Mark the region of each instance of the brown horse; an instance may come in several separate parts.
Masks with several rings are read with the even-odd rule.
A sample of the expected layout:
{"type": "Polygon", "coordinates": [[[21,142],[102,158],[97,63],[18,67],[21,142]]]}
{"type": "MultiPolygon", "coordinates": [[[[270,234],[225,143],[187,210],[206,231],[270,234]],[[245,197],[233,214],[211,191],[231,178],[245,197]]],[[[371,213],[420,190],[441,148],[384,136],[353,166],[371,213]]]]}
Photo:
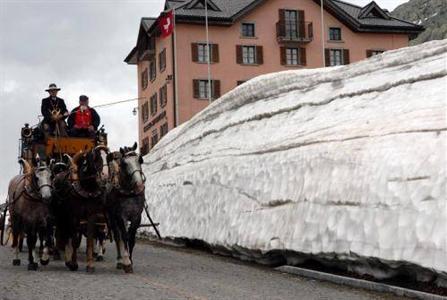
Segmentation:
{"type": "Polygon", "coordinates": [[[135,152],[137,148],[136,142],[132,147],[120,148],[120,153],[112,153],[108,155],[109,166],[111,173],[111,181],[112,187],[107,196],[107,206],[110,218],[111,228],[113,232],[118,254],[117,261],[117,268],[123,268],[126,273],[133,273],[132,260],[132,255],[136,237],[137,230],[140,226],[141,222],[141,216],[144,208],[145,198],[145,177],[142,171],[142,166],[143,161],[142,157],[135,152]]]}
{"type": "Polygon", "coordinates": [[[79,154],[72,159],[68,156],[70,167],[68,171],[59,173],[55,179],[55,195],[57,206],[55,210],[56,220],[58,231],[57,236],[59,245],[64,245],[65,251],[65,263],[68,268],[73,271],[78,270],[77,257],[77,250],[80,244],[81,230],[81,221],[86,225],[87,245],[87,272],[95,272],[93,255],[96,227],[96,225],[105,212],[105,183],[108,178],[108,169],[106,155],[107,148],[96,148],[91,151],[79,154]]]}
{"type": "Polygon", "coordinates": [[[49,262],[48,248],[51,243],[52,238],[49,230],[50,218],[49,204],[52,198],[52,175],[50,163],[41,161],[37,158],[33,160],[34,168],[27,161],[22,159],[19,161],[23,167],[23,175],[19,175],[13,178],[10,182],[8,192],[8,201],[13,241],[12,246],[14,253],[13,265],[20,265],[19,252],[19,244],[20,236],[26,235],[28,250],[28,270],[38,270],[38,265],[36,261],[38,257],[36,249],[36,243],[39,236],[45,240],[45,243],[40,261],[42,265],[47,265],[49,262]]]}

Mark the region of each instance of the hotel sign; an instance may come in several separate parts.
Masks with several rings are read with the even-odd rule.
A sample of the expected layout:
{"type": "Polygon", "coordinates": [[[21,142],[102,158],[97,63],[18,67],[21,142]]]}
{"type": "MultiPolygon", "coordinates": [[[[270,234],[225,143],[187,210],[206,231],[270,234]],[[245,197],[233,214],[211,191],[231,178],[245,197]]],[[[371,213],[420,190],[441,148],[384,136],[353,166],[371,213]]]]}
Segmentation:
{"type": "Polygon", "coordinates": [[[160,121],[164,118],[166,117],[166,111],[163,111],[155,118],[144,127],[144,132],[146,132],[160,121]]]}

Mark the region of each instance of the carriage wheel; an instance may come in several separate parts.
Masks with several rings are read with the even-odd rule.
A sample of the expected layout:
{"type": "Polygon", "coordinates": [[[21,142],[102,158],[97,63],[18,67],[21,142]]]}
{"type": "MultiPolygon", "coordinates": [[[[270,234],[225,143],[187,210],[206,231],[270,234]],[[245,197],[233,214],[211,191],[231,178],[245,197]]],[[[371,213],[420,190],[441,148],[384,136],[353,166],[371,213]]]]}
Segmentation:
{"type": "Polygon", "coordinates": [[[4,241],[4,237],[6,229],[7,231],[6,225],[6,221],[7,205],[2,213],[1,211],[0,214],[0,235],[0,245],[2,246],[7,244],[9,239],[9,232],[6,237],[7,239],[5,243],[4,241]]]}

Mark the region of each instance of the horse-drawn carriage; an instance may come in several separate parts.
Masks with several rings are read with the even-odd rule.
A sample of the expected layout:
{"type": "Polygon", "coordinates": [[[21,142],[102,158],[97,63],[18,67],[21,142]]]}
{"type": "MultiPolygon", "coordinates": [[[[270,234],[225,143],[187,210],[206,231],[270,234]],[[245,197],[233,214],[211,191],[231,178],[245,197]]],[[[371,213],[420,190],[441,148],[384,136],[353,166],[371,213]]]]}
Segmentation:
{"type": "Polygon", "coordinates": [[[76,250],[79,246],[82,232],[87,236],[87,271],[93,271],[93,240],[98,237],[98,232],[112,232],[117,245],[118,257],[117,267],[122,267],[127,273],[132,271],[131,257],[135,241],[136,230],[140,227],[153,227],[158,237],[161,238],[157,226],[149,216],[144,194],[144,184],[145,178],[141,167],[142,157],[136,153],[137,146],[120,148],[119,152],[110,152],[107,146],[107,134],[102,126],[96,133],[95,137],[65,137],[44,135],[39,126],[33,128],[26,124],[21,131],[21,138],[19,142],[19,161],[22,167],[21,174],[12,179],[8,192],[8,199],[0,215],[0,243],[4,241],[3,235],[7,230],[5,223],[9,209],[12,237],[12,242],[15,252],[14,265],[20,265],[18,245],[19,239],[26,234],[29,254],[29,270],[38,269],[34,250],[38,237],[43,243],[40,259],[42,266],[49,262],[49,248],[65,250],[66,266],[71,270],[77,270],[76,250]],[[141,215],[143,208],[151,224],[141,225],[141,215]],[[62,242],[54,244],[54,237],[62,242]],[[33,221],[30,214],[38,218],[33,221]]]}

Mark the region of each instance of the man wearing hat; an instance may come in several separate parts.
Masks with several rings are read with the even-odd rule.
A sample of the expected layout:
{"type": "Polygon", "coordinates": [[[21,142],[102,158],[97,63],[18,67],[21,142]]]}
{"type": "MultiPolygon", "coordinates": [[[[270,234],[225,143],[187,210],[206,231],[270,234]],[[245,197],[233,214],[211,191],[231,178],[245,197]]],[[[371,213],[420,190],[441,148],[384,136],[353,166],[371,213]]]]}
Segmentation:
{"type": "Polygon", "coordinates": [[[79,106],[72,110],[68,119],[68,125],[70,132],[70,136],[81,137],[94,137],[97,129],[100,123],[100,118],[98,114],[95,109],[89,107],[89,98],[82,94],[79,98],[79,106]]]}
{"type": "Polygon", "coordinates": [[[68,117],[68,111],[65,104],[64,100],[58,97],[57,96],[59,89],[56,84],[52,83],[46,91],[51,95],[46,98],[42,99],[41,112],[44,118],[42,122],[44,132],[46,136],[49,134],[55,134],[61,136],[67,136],[65,119],[68,117]]]}

